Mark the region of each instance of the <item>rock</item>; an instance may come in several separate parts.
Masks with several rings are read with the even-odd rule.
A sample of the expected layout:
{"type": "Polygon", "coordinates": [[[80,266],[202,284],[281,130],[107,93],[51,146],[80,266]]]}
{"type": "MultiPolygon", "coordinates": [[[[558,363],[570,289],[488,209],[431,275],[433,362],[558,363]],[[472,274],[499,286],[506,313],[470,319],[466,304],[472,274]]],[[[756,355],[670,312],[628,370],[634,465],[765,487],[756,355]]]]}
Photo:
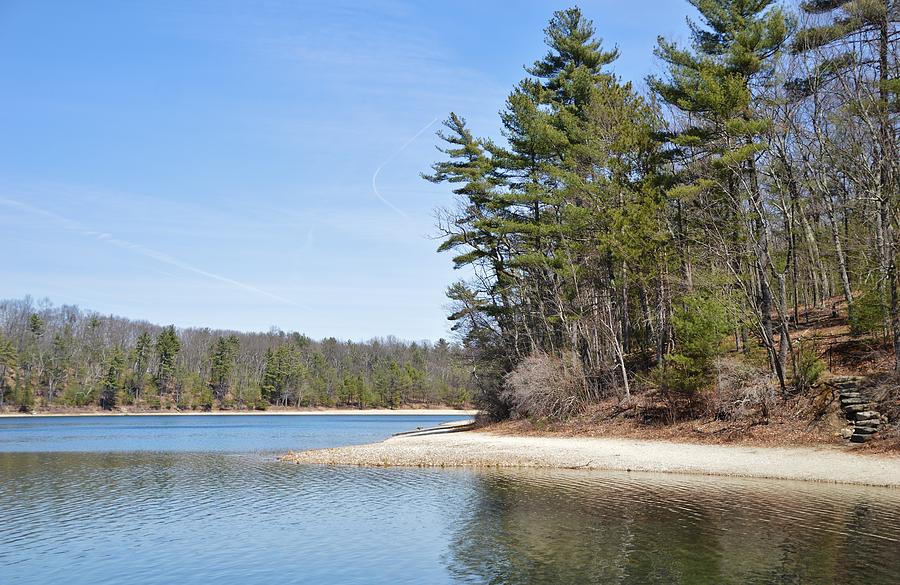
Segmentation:
{"type": "Polygon", "coordinates": [[[840,436],[844,439],[849,439],[854,433],[854,428],[850,427],[851,428],[845,428],[841,429],[840,434],[840,436]]]}
{"type": "Polygon", "coordinates": [[[854,434],[870,435],[875,433],[879,430],[877,427],[865,426],[856,426],[854,429],[854,434]]]}
{"type": "Polygon", "coordinates": [[[862,398],[843,398],[842,396],[841,401],[842,405],[846,406],[855,405],[868,404],[868,401],[862,398]]]}
{"type": "Polygon", "coordinates": [[[850,438],[850,443],[863,443],[868,441],[872,439],[872,434],[853,434],[850,438]]]}
{"type": "MultiPolygon", "coordinates": [[[[855,420],[859,421],[864,420],[876,419],[880,417],[879,413],[874,411],[860,410],[856,410],[855,413],[855,420]]],[[[850,408],[846,409],[850,411],[850,408]]]]}
{"type": "Polygon", "coordinates": [[[841,399],[850,398],[860,398],[861,394],[858,392],[841,392],[840,395],[841,399]]]}
{"type": "Polygon", "coordinates": [[[860,420],[855,422],[855,427],[863,427],[861,426],[869,427],[873,427],[878,428],[882,423],[881,419],[876,418],[874,419],[860,420]]]}
{"type": "Polygon", "coordinates": [[[868,405],[849,405],[843,408],[843,409],[847,414],[849,418],[853,418],[857,415],[861,413],[867,412],[868,405]]]}
{"type": "Polygon", "coordinates": [[[844,379],[834,379],[828,383],[830,385],[839,388],[855,388],[859,386],[859,379],[851,378],[846,378],[844,379]]]}

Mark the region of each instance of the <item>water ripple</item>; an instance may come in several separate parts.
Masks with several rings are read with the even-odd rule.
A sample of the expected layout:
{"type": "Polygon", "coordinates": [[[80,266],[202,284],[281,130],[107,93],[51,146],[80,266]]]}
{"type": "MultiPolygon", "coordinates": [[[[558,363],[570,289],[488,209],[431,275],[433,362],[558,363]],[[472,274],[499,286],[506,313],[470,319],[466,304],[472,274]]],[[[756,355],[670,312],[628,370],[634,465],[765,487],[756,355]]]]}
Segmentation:
{"type": "Polygon", "coordinates": [[[665,475],[542,470],[498,471],[308,467],[278,463],[271,455],[208,452],[0,453],[0,583],[46,583],[227,584],[286,583],[488,583],[521,584],[600,583],[841,583],[861,580],[871,584],[896,583],[900,570],[900,490],[804,483],[665,475]]]}

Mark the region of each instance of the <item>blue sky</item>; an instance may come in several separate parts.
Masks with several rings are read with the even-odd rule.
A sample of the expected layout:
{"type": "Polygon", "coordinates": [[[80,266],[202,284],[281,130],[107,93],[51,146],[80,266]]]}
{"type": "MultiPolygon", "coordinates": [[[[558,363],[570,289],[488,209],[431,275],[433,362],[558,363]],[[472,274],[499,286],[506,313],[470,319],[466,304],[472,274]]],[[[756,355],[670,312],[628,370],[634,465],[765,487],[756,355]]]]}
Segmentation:
{"type": "MultiPolygon", "coordinates": [[[[83,1],[1,0],[0,23],[0,298],[31,296],[159,323],[245,330],[299,330],[317,338],[363,339],[387,334],[414,340],[447,337],[445,287],[462,275],[452,270],[449,256],[435,254],[433,209],[453,205],[449,190],[418,178],[436,158],[435,121],[454,111],[465,117],[478,135],[497,135],[498,113],[511,86],[524,75],[523,66],[544,54],[542,31],[553,11],[568,6],[557,2],[426,1],[138,0],[83,1]]],[[[623,53],[614,71],[638,84],[658,67],[651,55],[657,34],[685,40],[690,6],[683,0],[596,0],[579,3],[608,46],[618,45],[623,53]]]]}

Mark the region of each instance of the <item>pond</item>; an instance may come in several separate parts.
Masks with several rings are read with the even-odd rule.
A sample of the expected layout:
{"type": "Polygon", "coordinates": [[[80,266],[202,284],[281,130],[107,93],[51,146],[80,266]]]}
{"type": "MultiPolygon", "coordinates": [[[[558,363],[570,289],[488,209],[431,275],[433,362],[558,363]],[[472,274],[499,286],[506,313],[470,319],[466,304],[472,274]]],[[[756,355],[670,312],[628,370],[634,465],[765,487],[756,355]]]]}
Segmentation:
{"type": "Polygon", "coordinates": [[[494,583],[529,584],[588,583],[897,583],[900,578],[900,490],[803,483],[686,476],[568,471],[520,471],[306,467],[278,462],[275,455],[286,450],[369,442],[400,431],[459,418],[430,416],[245,416],[87,417],[0,419],[0,583],[256,584],[261,583],[494,583]]]}

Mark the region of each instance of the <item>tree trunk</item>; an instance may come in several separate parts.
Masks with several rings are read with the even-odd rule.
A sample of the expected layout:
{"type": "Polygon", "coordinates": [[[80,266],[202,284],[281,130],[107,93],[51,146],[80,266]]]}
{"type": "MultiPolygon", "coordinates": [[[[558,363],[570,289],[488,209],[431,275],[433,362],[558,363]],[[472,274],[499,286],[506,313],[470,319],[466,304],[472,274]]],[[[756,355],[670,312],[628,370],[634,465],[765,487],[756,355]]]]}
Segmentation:
{"type": "Polygon", "coordinates": [[[842,244],[840,234],[839,227],[836,219],[833,201],[830,195],[826,193],[822,195],[826,205],[826,211],[830,228],[833,246],[834,246],[844,296],[849,308],[852,303],[852,291],[847,267],[847,263],[842,244]]]}

